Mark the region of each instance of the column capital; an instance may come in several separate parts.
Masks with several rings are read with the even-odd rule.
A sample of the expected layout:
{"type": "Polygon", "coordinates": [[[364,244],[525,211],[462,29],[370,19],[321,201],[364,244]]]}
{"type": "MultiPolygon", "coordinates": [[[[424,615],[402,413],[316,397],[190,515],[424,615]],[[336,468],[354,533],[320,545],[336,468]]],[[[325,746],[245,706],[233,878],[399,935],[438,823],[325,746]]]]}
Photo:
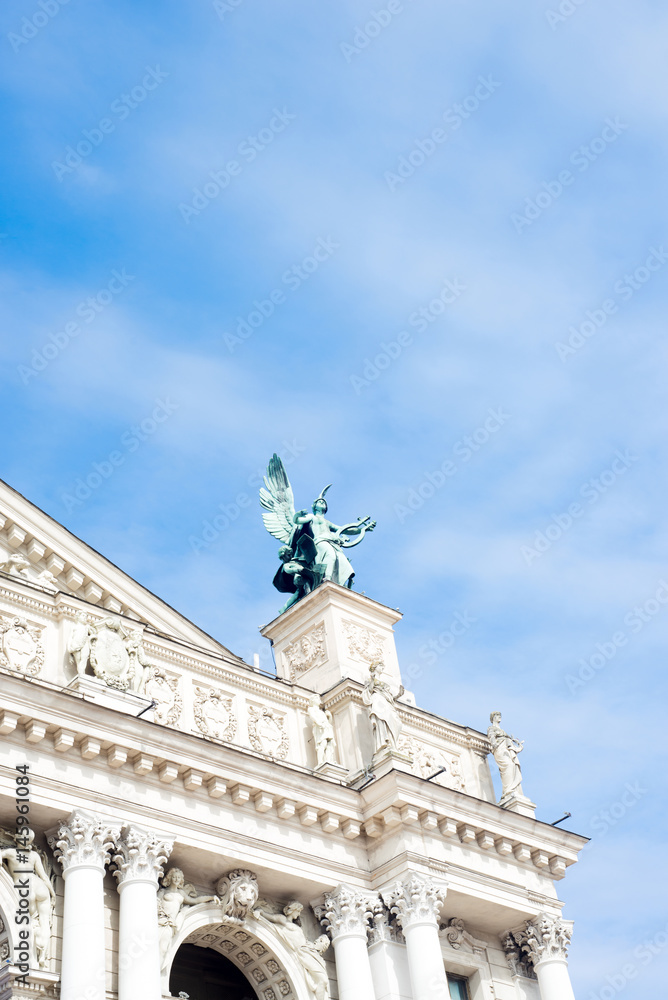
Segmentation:
{"type": "Polygon", "coordinates": [[[75,809],[66,820],[61,821],[57,828],[47,833],[47,840],[56,858],[61,863],[64,877],[71,868],[81,867],[99,868],[102,872],[109,861],[111,851],[120,835],[120,824],[116,826],[103,818],[80,809],[75,809]]]}
{"type": "Polygon", "coordinates": [[[166,838],[154,832],[135,825],[129,825],[124,827],[113,858],[115,865],[114,875],[118,881],[119,892],[126,883],[141,881],[154,883],[157,889],[159,879],[163,871],[163,866],[171,853],[174,842],[173,838],[166,838]]]}
{"type": "Polygon", "coordinates": [[[554,917],[543,911],[526,922],[522,943],[523,949],[530,957],[534,967],[541,962],[551,959],[556,959],[566,962],[568,950],[572,934],[573,925],[571,921],[564,921],[560,918],[554,917]]]}
{"type": "Polygon", "coordinates": [[[333,941],[344,935],[355,935],[366,938],[369,922],[371,918],[376,897],[370,893],[353,889],[349,885],[340,884],[333,890],[324,894],[324,903],[315,907],[315,911],[320,921],[329,933],[333,941]]]}
{"type": "Polygon", "coordinates": [[[389,889],[380,892],[391,913],[395,915],[404,930],[414,924],[428,923],[438,927],[441,908],[447,894],[447,886],[445,882],[412,872],[389,889]]]}

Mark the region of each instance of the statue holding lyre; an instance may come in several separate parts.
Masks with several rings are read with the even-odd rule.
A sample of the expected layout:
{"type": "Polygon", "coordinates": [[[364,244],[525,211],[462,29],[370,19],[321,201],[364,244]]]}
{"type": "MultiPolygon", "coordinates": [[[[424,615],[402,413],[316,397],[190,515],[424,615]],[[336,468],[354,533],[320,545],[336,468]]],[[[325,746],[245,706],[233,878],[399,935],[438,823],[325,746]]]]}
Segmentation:
{"type": "Polygon", "coordinates": [[[274,454],[270,461],[264,481],[266,486],[260,490],[260,502],[266,530],[284,544],[278,549],[282,564],[274,578],[274,586],[281,592],[291,594],[281,613],[309,593],[323,581],[328,580],[345,587],[352,588],[354,569],[343,550],[358,544],[367,532],[375,529],[376,523],[367,516],[342,526],[335,525],[325,517],[328,507],[325,496],[331,485],[326,486],[314,501],[310,513],[306,508],[295,512],[293,492],[280,456],[274,454]]]}

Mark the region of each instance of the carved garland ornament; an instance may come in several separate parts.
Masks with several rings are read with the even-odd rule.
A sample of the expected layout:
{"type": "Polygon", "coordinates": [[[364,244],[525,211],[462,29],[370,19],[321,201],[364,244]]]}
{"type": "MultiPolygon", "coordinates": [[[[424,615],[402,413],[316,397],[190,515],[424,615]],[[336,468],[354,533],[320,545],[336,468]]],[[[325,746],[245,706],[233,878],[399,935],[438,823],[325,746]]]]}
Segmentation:
{"type": "Polygon", "coordinates": [[[237,721],[233,711],[233,698],[218,690],[195,687],[194,715],[197,726],[204,735],[223,741],[232,742],[236,734],[237,721]]]}
{"type": "Polygon", "coordinates": [[[14,617],[9,620],[0,618],[0,665],[33,676],[38,675],[44,662],[44,650],[42,642],[42,629],[28,624],[24,618],[14,617]]]}
{"type": "Polygon", "coordinates": [[[284,715],[269,707],[248,705],[248,733],[251,746],[257,751],[266,755],[279,759],[285,759],[288,753],[289,744],[284,715]]]}
{"type": "Polygon", "coordinates": [[[309,630],[285,648],[283,654],[284,662],[290,679],[294,680],[310,668],[324,662],[327,658],[324,623],[320,623],[309,630]]]}

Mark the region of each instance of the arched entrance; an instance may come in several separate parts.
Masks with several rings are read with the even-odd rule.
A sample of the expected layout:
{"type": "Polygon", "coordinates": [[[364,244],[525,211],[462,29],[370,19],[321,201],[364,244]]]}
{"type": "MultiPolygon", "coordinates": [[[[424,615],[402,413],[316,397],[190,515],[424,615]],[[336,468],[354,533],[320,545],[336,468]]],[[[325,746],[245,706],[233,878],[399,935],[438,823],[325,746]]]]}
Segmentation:
{"type": "Polygon", "coordinates": [[[177,998],[180,992],[188,993],[190,1000],[231,1000],[257,1000],[257,994],[243,973],[227,958],[208,947],[201,947],[191,944],[184,944],[179,949],[173,962],[170,977],[170,993],[177,998]]]}
{"type": "MultiPolygon", "coordinates": [[[[306,985],[303,970],[295,953],[287,949],[271,927],[263,926],[251,913],[243,922],[221,921],[220,905],[209,903],[190,908],[168,954],[163,981],[163,994],[178,995],[179,991],[190,992],[186,986],[171,990],[172,970],[179,970],[181,948],[185,945],[195,946],[195,950],[184,953],[197,957],[196,952],[205,954],[207,949],[227,960],[227,964],[214,966],[213,971],[218,973],[232,965],[242,974],[248,987],[246,995],[255,1000],[309,1000],[311,994],[306,985]]],[[[214,1000],[221,1000],[228,995],[219,990],[214,1000]]],[[[199,995],[193,991],[192,1000],[200,1000],[199,995]]],[[[238,1000],[245,1000],[243,991],[238,1000]]]]}

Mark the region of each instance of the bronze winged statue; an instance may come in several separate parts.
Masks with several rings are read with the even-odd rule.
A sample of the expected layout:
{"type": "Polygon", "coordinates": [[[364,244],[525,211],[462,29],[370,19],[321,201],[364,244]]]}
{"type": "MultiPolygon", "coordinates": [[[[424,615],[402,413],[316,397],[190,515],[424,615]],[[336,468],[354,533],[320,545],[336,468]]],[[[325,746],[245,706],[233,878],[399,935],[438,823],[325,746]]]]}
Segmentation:
{"type": "Polygon", "coordinates": [[[280,457],[275,453],[269,463],[260,496],[263,521],[269,533],[282,542],[278,554],[282,564],[276,573],[273,582],[279,592],[291,594],[280,613],[286,610],[326,579],[351,589],[355,572],[343,550],[359,543],[367,532],[375,528],[376,522],[367,517],[359,518],[354,522],[341,526],[335,525],[325,517],[328,507],[325,496],[331,485],[324,488],[313,503],[310,513],[306,508],[295,512],[293,491],[280,457]]]}

